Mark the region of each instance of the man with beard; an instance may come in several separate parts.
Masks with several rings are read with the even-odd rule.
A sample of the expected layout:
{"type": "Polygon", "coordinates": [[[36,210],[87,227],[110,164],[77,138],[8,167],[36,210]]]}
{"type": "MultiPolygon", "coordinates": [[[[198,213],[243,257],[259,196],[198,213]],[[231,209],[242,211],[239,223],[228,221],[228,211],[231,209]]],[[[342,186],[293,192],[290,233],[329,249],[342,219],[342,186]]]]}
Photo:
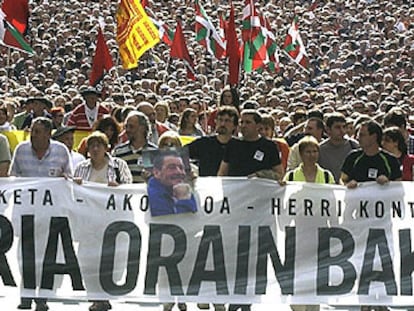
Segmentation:
{"type": "MultiPolygon", "coordinates": [[[[188,145],[190,158],[198,161],[199,172],[199,176],[216,176],[221,162],[223,158],[225,148],[228,142],[230,141],[238,126],[239,114],[237,110],[234,106],[223,106],[218,109],[215,120],[215,135],[209,136],[204,136],[197,139],[188,145]]],[[[225,307],[224,304],[214,304],[215,311],[224,311],[225,307]]],[[[209,309],[209,304],[205,303],[199,303],[197,305],[199,309],[209,309]]]]}
{"type": "Polygon", "coordinates": [[[148,195],[151,214],[153,216],[157,216],[193,212],[197,211],[196,201],[191,191],[191,186],[185,182],[186,176],[186,172],[183,159],[177,151],[173,150],[159,150],[159,152],[153,161],[153,177],[150,178],[148,182],[148,195]]]}
{"type": "Polygon", "coordinates": [[[112,156],[120,158],[126,161],[133,177],[133,183],[142,183],[146,181],[145,177],[143,173],[144,169],[142,154],[144,150],[151,149],[157,149],[157,146],[149,141],[148,139],[150,132],[150,122],[144,113],[136,111],[131,111],[128,115],[125,121],[125,130],[128,141],[115,147],[112,152],[112,156]]]}
{"type": "Polygon", "coordinates": [[[194,141],[188,145],[190,158],[198,161],[199,169],[199,176],[216,176],[223,156],[225,147],[232,137],[237,128],[239,115],[237,109],[231,106],[221,106],[218,111],[215,122],[216,126],[215,135],[201,137],[194,141]]]}

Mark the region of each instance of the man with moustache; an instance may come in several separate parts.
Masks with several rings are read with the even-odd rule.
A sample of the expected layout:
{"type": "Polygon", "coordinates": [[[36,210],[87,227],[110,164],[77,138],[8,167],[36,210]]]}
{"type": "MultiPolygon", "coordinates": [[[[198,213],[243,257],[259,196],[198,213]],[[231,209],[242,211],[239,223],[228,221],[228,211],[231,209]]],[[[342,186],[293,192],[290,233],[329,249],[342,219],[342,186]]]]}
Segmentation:
{"type": "Polygon", "coordinates": [[[215,122],[216,124],[215,135],[209,136],[204,136],[197,139],[188,145],[190,158],[198,161],[199,171],[199,176],[216,176],[223,156],[225,147],[232,137],[237,128],[239,116],[237,109],[231,106],[221,106],[218,111],[215,122]]]}
{"type": "Polygon", "coordinates": [[[158,216],[193,212],[197,211],[196,201],[191,191],[191,186],[185,181],[186,177],[186,171],[183,159],[177,151],[173,150],[160,150],[153,162],[153,177],[150,178],[148,182],[148,194],[151,216],[158,216]]]}

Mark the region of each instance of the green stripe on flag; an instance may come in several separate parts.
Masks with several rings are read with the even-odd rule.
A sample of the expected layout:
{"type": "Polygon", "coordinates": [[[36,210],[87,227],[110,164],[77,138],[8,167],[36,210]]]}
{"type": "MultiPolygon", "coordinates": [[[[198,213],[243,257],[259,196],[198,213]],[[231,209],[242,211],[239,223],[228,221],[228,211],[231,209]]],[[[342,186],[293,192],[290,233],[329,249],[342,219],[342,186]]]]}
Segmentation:
{"type": "Polygon", "coordinates": [[[285,47],[285,51],[289,53],[290,52],[295,51],[296,49],[297,44],[296,43],[293,43],[289,44],[289,45],[285,47]]]}
{"type": "Polygon", "coordinates": [[[20,45],[21,49],[29,53],[34,54],[34,50],[31,47],[24,39],[18,30],[12,26],[7,22],[6,23],[6,28],[12,35],[20,45]]]}
{"type": "Polygon", "coordinates": [[[203,27],[203,28],[200,29],[196,34],[196,41],[199,41],[205,39],[207,36],[207,29],[203,27]]]}

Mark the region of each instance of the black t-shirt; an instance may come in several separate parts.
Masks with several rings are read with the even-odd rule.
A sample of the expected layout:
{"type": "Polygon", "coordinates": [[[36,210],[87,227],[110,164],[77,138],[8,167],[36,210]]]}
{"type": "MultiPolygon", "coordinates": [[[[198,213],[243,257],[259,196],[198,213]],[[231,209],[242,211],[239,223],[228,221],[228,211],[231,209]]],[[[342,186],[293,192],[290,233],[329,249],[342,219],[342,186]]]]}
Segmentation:
{"type": "Polygon", "coordinates": [[[223,144],[218,141],[217,136],[204,136],[194,141],[188,145],[189,149],[189,155],[191,159],[198,160],[199,170],[199,176],[216,176],[221,162],[223,158],[225,147],[228,144],[223,144]]]}
{"type": "Polygon", "coordinates": [[[234,138],[230,140],[225,149],[223,160],[228,163],[229,167],[228,176],[245,176],[264,169],[272,169],[273,166],[281,164],[279,156],[279,151],[275,143],[265,138],[261,137],[260,139],[252,142],[234,138]]]}
{"type": "Polygon", "coordinates": [[[387,152],[380,150],[380,152],[373,156],[367,156],[362,149],[357,149],[359,150],[352,151],[346,158],[342,168],[342,172],[348,175],[350,180],[355,180],[358,182],[375,181],[378,176],[385,175],[390,181],[401,178],[402,174],[399,162],[397,158],[387,152]]]}

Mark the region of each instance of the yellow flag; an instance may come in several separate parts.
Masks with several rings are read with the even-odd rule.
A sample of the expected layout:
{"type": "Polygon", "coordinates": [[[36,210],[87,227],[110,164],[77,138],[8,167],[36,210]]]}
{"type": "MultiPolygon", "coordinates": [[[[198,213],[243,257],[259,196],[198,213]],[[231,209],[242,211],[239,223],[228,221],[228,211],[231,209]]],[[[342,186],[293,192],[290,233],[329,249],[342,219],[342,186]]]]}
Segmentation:
{"type": "Polygon", "coordinates": [[[15,130],[11,131],[5,131],[0,133],[4,134],[8,139],[11,151],[14,152],[14,151],[16,147],[19,143],[29,139],[30,135],[30,132],[22,130],[15,130]]]}
{"type": "Polygon", "coordinates": [[[158,31],[144,10],[139,0],[121,0],[117,12],[117,40],[119,47],[119,52],[124,70],[125,69],[131,69],[137,67],[138,60],[142,55],[146,51],[156,45],[160,41],[158,31]]]}

